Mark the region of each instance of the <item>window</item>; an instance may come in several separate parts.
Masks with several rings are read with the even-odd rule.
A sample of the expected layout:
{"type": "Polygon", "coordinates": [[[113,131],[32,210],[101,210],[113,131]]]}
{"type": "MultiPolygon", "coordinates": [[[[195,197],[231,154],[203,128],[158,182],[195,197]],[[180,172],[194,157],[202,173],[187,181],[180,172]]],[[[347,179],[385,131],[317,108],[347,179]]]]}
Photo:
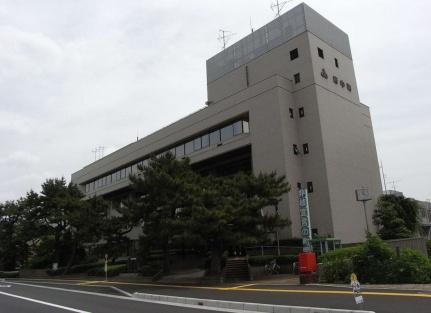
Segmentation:
{"type": "Polygon", "coordinates": [[[346,83],[346,87],[349,92],[351,92],[352,89],[350,84],[348,83],[346,83]]]}
{"type": "Polygon", "coordinates": [[[220,130],[215,130],[217,131],[214,131],[209,134],[210,138],[210,145],[215,145],[219,143],[220,143],[220,130]]]}
{"type": "Polygon", "coordinates": [[[126,168],[125,168],[121,170],[121,179],[122,179],[126,178],[126,168]]]}
{"type": "Polygon", "coordinates": [[[301,189],[302,186],[300,182],[297,183],[297,188],[300,189],[301,189]]]}
{"type": "Polygon", "coordinates": [[[289,108],[289,112],[290,118],[294,119],[292,118],[294,118],[294,113],[292,108],[289,108]]]}
{"type": "Polygon", "coordinates": [[[126,177],[128,178],[132,173],[132,166],[131,168],[130,166],[126,168],[126,177]]]}
{"type": "Polygon", "coordinates": [[[88,193],[90,189],[90,184],[86,184],[85,187],[85,192],[88,193]]]}
{"type": "Polygon", "coordinates": [[[249,133],[249,122],[247,121],[242,121],[243,125],[243,133],[249,133]]]}
{"type": "Polygon", "coordinates": [[[290,51],[290,60],[294,60],[294,59],[298,58],[299,54],[298,53],[298,49],[296,48],[290,51]]]}
{"type": "Polygon", "coordinates": [[[94,191],[95,189],[95,182],[94,181],[90,183],[90,191],[94,191]]]}
{"type": "Polygon", "coordinates": [[[197,137],[199,138],[194,139],[193,144],[194,142],[194,151],[200,150],[202,148],[201,137],[197,137]]]}
{"type": "Polygon", "coordinates": [[[184,145],[180,145],[176,147],[175,150],[175,154],[177,158],[183,157],[184,155],[184,145]]]}
{"type": "Polygon", "coordinates": [[[311,182],[307,182],[307,189],[308,193],[313,193],[314,189],[313,188],[313,183],[311,182]]]}
{"type": "Polygon", "coordinates": [[[299,114],[300,118],[304,117],[305,115],[304,107],[300,107],[299,110],[299,114]]]}
{"type": "Polygon", "coordinates": [[[293,144],[293,151],[295,155],[298,155],[299,153],[298,146],[295,144],[293,144]]]}
{"type": "Polygon", "coordinates": [[[323,59],[324,59],[324,53],[322,49],[318,47],[317,49],[318,51],[318,56],[323,59]]]}
{"type": "Polygon", "coordinates": [[[202,148],[208,147],[209,145],[209,136],[210,135],[206,134],[201,137],[202,145],[201,144],[202,148]]]}
{"type": "Polygon", "coordinates": [[[233,124],[233,135],[235,136],[241,134],[242,134],[243,131],[242,126],[242,121],[238,121],[233,124]]]}
{"type": "Polygon", "coordinates": [[[186,155],[191,154],[194,150],[194,141],[190,141],[186,143],[185,146],[185,153],[186,155]]]}
{"type": "Polygon", "coordinates": [[[169,151],[172,155],[173,156],[175,157],[175,148],[171,148],[169,151]]]}
{"type": "Polygon", "coordinates": [[[338,69],[339,67],[338,59],[336,58],[334,58],[335,65],[338,69]]]}
{"type": "Polygon", "coordinates": [[[304,154],[308,154],[309,152],[309,148],[307,143],[303,144],[303,152],[304,154]]]}
{"type": "Polygon", "coordinates": [[[121,171],[117,171],[116,174],[116,181],[120,181],[121,179],[121,171]]]}
{"type": "Polygon", "coordinates": [[[298,84],[300,81],[300,75],[301,74],[298,73],[294,74],[294,80],[295,84],[298,84]]]}
{"type": "Polygon", "coordinates": [[[333,82],[336,84],[338,84],[338,78],[335,76],[333,76],[333,82]]]}
{"type": "Polygon", "coordinates": [[[343,89],[345,86],[345,82],[342,80],[340,80],[340,85],[343,89]]]}
{"type": "Polygon", "coordinates": [[[229,139],[233,137],[234,135],[233,129],[233,125],[229,125],[227,126],[222,128],[220,132],[221,137],[221,141],[224,141],[229,139]]]}

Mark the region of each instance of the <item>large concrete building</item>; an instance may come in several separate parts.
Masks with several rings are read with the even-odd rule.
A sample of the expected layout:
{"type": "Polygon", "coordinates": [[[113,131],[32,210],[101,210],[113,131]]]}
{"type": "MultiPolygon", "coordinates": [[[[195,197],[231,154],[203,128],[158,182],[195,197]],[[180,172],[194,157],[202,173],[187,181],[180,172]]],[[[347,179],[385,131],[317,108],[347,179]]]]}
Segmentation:
{"type": "Polygon", "coordinates": [[[305,4],[301,4],[207,60],[207,76],[208,96],[206,107],[114,152],[74,173],[71,178],[88,196],[101,195],[112,201],[113,208],[121,204],[121,200],[127,197],[129,185],[128,175],[137,172],[137,164],[146,162],[151,155],[171,151],[179,158],[187,156],[196,170],[206,173],[225,175],[241,170],[255,173],[275,171],[286,176],[292,187],[291,191],[284,195],[279,211],[293,223],[282,235],[286,237],[301,237],[297,190],[300,186],[308,189],[312,230],[315,234],[337,237],[344,243],[364,241],[366,225],[363,204],[355,199],[355,189],[368,188],[372,200],[367,202],[368,223],[372,227],[372,215],[377,197],[382,193],[377,156],[369,107],[360,103],[348,35],[305,4]]]}

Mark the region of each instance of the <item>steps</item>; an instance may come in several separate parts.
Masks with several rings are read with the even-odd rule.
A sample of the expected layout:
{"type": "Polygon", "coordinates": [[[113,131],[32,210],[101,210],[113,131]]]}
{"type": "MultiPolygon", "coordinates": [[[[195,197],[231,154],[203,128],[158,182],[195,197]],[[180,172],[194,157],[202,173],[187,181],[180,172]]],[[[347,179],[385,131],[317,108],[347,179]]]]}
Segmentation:
{"type": "Polygon", "coordinates": [[[225,269],[224,267],[222,275],[223,282],[227,282],[244,281],[250,280],[250,275],[249,266],[247,258],[243,257],[239,257],[235,258],[231,258],[226,261],[225,269]]]}

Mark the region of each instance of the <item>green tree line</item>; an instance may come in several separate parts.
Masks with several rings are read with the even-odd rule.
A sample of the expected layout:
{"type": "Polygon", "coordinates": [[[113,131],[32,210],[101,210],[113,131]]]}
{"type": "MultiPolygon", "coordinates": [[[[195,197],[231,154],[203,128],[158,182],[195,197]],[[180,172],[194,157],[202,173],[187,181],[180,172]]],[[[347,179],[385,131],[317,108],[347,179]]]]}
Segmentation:
{"type": "Polygon", "coordinates": [[[241,173],[227,177],[204,176],[193,171],[187,158],[178,160],[169,153],[157,158],[153,157],[147,166],[141,167],[138,175],[130,176],[130,193],[112,215],[109,202],[100,197],[86,198],[76,185],[69,183],[63,178],[48,179],[42,184],[40,192],[29,191],[22,199],[0,203],[0,270],[13,270],[18,267],[48,268],[53,262],[65,267],[64,274],[74,264],[86,261],[90,247],[97,244],[110,256],[115,258],[125,252],[119,248],[128,242],[127,234],[134,227],[141,227],[140,254],[142,264],[145,260],[155,248],[162,251],[163,259],[161,266],[166,273],[170,270],[170,250],[174,241],[179,238],[188,242],[188,246],[199,248],[210,255],[210,274],[220,274],[222,254],[229,248],[259,242],[267,237],[270,230],[287,226],[290,222],[278,214],[277,208],[283,194],[289,191],[290,187],[285,178],[274,173],[256,175],[241,173]]]}

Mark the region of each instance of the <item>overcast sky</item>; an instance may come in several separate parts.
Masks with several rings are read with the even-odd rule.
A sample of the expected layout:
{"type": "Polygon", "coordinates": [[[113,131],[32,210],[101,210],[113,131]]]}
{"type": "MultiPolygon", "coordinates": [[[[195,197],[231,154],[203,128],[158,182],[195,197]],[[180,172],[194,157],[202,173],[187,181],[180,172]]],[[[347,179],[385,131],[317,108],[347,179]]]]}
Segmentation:
{"type": "MultiPolygon", "coordinates": [[[[206,99],[206,84],[205,61],[222,49],[217,39],[219,27],[236,33],[232,43],[250,32],[250,18],[255,29],[274,19],[270,0],[219,0],[215,1],[193,0],[117,0],[67,0],[0,0],[0,201],[16,199],[31,189],[39,190],[40,184],[48,178],[65,176],[69,181],[72,173],[94,160],[93,148],[104,145],[106,154],[152,132],[204,106],[206,99]]],[[[430,98],[431,56],[431,1],[335,0],[312,0],[305,2],[349,34],[361,101],[370,106],[372,115],[379,159],[383,161],[387,181],[395,181],[395,187],[406,195],[423,200],[431,198],[431,103],[430,98]]],[[[301,1],[290,1],[286,8],[295,6],[301,1]]]]}

